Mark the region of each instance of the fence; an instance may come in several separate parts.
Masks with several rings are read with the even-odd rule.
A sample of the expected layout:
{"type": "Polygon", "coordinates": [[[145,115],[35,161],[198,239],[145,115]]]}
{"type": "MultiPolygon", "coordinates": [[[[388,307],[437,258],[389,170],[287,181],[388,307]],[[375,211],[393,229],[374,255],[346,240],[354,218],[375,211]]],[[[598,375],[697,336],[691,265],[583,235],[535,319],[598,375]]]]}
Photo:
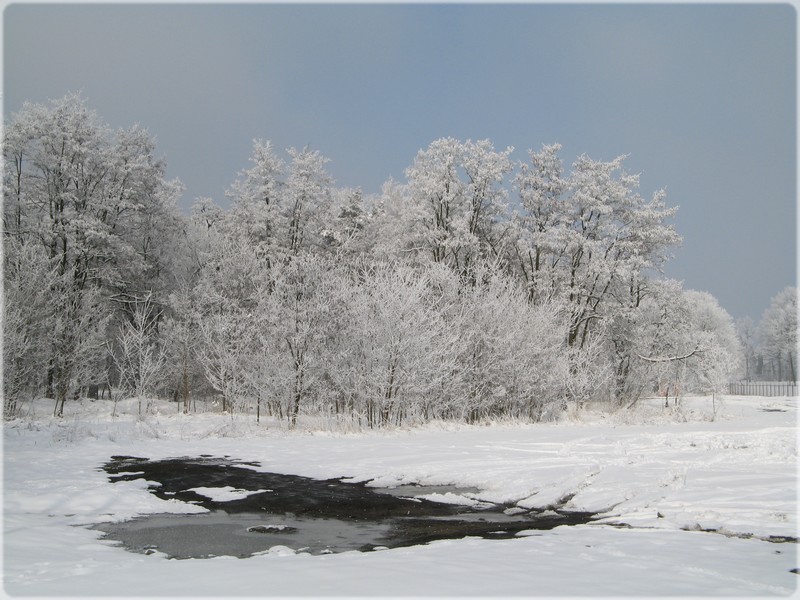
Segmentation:
{"type": "Polygon", "coordinates": [[[749,381],[747,382],[735,382],[729,383],[729,394],[734,395],[775,396],[798,396],[798,382],[773,382],[749,381]]]}

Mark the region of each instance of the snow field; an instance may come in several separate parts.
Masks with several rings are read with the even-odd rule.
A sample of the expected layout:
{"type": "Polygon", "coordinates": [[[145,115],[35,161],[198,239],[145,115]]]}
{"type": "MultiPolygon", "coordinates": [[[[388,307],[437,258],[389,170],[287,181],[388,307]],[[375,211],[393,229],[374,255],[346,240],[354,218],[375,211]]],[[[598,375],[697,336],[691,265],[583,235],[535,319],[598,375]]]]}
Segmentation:
{"type": "MultiPolygon", "coordinates": [[[[797,537],[796,399],[729,398],[711,421],[708,399],[686,400],[678,419],[654,405],[624,416],[589,413],[555,424],[472,427],[436,424],[417,429],[349,434],[294,432],[236,417],[208,414],[189,416],[165,413],[139,421],[124,411],[116,420],[102,413],[109,405],[88,402],[61,422],[46,418],[4,424],[4,584],[7,594],[42,595],[382,596],[679,595],[787,595],[796,591],[797,545],[762,541],[770,536],[797,537]],[[146,557],[98,540],[99,532],[77,526],[151,513],[204,511],[195,505],[157,499],[142,480],[112,483],[99,467],[113,455],[136,455],[154,459],[201,454],[260,462],[260,470],[322,478],[345,477],[383,487],[411,483],[476,487],[482,491],[446,500],[504,502],[524,508],[562,507],[603,513],[601,522],[633,526],[628,529],[599,524],[528,532],[514,540],[463,539],[379,552],[310,556],[280,549],[247,559],[168,560],[157,553],[146,557]]],[[[236,495],[236,489],[208,488],[203,494],[236,495]]]]}

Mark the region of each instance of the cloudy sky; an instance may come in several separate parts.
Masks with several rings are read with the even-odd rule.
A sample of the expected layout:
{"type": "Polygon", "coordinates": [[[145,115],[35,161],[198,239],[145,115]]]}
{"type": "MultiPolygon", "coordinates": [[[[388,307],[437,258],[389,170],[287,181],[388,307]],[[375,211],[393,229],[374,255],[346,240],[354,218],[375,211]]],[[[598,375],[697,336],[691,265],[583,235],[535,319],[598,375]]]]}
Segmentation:
{"type": "Polygon", "coordinates": [[[328,168],[338,184],[376,193],[389,177],[400,180],[417,151],[441,136],[492,140],[497,148],[516,147],[515,159],[526,160],[528,149],[559,141],[567,166],[581,153],[604,161],[626,153],[628,170],[641,173],[641,192],[646,198],[663,186],[669,204],[681,206],[674,224],[685,240],[665,274],[684,281],[687,287],[712,292],[733,316],[759,318],[772,296],[796,280],[796,15],[791,5],[737,4],[698,5],[446,4],[274,5],[270,4],[120,5],[7,5],[3,15],[3,101],[6,120],[27,100],[42,102],[81,90],[91,106],[114,128],[140,123],[157,137],[159,153],[167,158],[169,177],[179,177],[186,187],[185,208],[199,195],[221,200],[240,169],[247,167],[253,138],[271,139],[278,149],[308,145],[332,159],[328,168]]]}

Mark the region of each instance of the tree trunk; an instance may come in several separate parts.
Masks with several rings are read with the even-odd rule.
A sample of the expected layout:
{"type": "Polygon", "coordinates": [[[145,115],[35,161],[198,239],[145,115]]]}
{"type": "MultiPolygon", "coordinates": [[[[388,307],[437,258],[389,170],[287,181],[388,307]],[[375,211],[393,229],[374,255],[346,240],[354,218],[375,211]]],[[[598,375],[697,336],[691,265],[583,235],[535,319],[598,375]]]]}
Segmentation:
{"type": "Polygon", "coordinates": [[[296,363],[295,380],[293,394],[293,401],[291,415],[291,426],[293,429],[296,425],[297,418],[299,413],[299,409],[302,397],[303,377],[303,370],[302,365],[296,363]]]}
{"type": "Polygon", "coordinates": [[[183,363],[182,382],[182,390],[183,408],[184,414],[188,414],[189,410],[189,395],[190,397],[189,388],[188,366],[185,356],[183,363]]]}
{"type": "Polygon", "coordinates": [[[390,360],[387,389],[385,395],[385,401],[381,411],[381,424],[385,426],[389,424],[390,416],[393,403],[393,398],[396,364],[395,360],[390,360]]]}
{"type": "Polygon", "coordinates": [[[63,381],[57,381],[56,397],[56,401],[54,411],[54,417],[63,417],[64,406],[68,391],[66,383],[63,381]]]}

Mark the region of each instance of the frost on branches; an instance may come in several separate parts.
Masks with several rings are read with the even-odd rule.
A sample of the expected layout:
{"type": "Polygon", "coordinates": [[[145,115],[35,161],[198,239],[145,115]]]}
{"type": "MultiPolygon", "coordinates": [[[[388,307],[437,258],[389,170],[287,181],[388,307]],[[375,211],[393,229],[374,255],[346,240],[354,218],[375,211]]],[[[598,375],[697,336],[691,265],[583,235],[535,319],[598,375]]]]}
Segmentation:
{"type": "MultiPolygon", "coordinates": [[[[624,156],[605,162],[581,156],[566,170],[557,143],[529,153],[527,162],[514,162],[511,147],[498,152],[489,140],[438,139],[417,154],[400,182],[389,181],[377,196],[337,187],[326,170],[328,159],[312,148],[277,151],[269,141],[254,140],[250,166],[239,173],[222,203],[198,197],[188,217],[175,208],[181,184],[167,181],[150,135],[138,127],[113,133],[79,96],[71,95],[47,105],[28,104],[6,125],[4,144],[4,391],[6,416],[22,415],[27,399],[49,396],[61,416],[68,398],[137,396],[146,415],[155,396],[170,397],[183,412],[213,407],[236,414],[275,417],[293,427],[301,417],[315,417],[369,428],[442,419],[470,422],[508,418],[530,420],[555,419],[565,409],[593,402],[626,407],[667,387],[675,394],[716,390],[741,366],[741,346],[731,319],[710,295],[682,289],[681,284],[655,277],[681,239],[669,222],[674,213],[660,190],[647,199],[639,193],[639,177],[624,170],[624,156]]],[[[762,329],[766,346],[792,374],[796,363],[785,336],[788,309],[774,308],[762,329]]]]}

